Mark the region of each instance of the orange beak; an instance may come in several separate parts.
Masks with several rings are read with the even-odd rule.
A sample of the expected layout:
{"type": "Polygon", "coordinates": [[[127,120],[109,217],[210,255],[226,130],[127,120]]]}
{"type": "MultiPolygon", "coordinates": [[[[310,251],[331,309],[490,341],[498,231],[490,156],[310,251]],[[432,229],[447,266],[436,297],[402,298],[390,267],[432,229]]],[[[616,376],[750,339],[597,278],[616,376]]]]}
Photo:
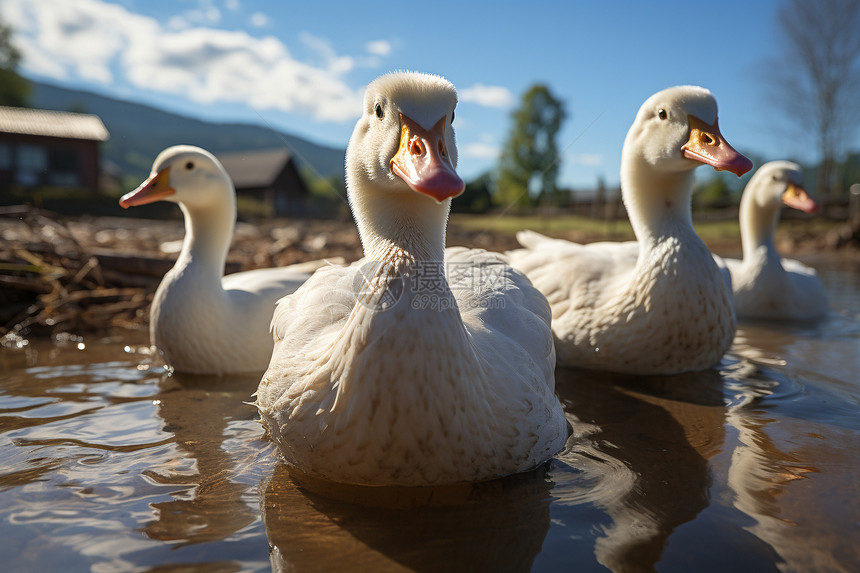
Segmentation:
{"type": "Polygon", "coordinates": [[[820,210],[820,206],[811,198],[803,187],[789,183],[787,189],[782,195],[782,200],[784,204],[792,208],[797,209],[805,213],[814,213],[820,210]]]}
{"type": "Polygon", "coordinates": [[[124,195],[119,201],[120,206],[124,208],[135,206],[143,205],[161,200],[175,193],[175,191],[169,184],[169,174],[170,168],[168,167],[161,171],[153,174],[134,190],[124,195]]]}
{"type": "Polygon", "coordinates": [[[752,162],[733,148],[724,138],[719,130],[717,122],[712,126],[693,116],[689,116],[690,134],[688,142],[682,148],[684,157],[690,159],[713,166],[717,171],[726,170],[740,176],[752,169],[752,162]]]}
{"type": "Polygon", "coordinates": [[[399,149],[390,162],[391,170],[403,180],[415,191],[429,196],[440,203],[449,198],[455,197],[464,191],[465,185],[454,169],[445,143],[446,117],[442,117],[431,129],[425,130],[408,116],[400,114],[401,126],[401,135],[399,149]]]}

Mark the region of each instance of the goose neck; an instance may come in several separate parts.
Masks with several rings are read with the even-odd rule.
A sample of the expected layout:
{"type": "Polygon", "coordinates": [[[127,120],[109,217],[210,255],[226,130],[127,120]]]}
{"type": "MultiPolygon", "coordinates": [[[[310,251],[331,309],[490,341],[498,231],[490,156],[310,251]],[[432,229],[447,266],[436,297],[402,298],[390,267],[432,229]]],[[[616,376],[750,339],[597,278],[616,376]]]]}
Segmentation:
{"type": "Polygon", "coordinates": [[[441,204],[420,195],[404,196],[380,197],[364,197],[359,201],[351,201],[363,247],[365,256],[372,260],[406,260],[422,264],[443,263],[447,221],[450,205],[450,199],[441,204]]]}
{"type": "Polygon", "coordinates": [[[191,209],[185,205],[180,204],[185,219],[186,233],[178,263],[192,264],[220,279],[223,274],[235,223],[235,213],[218,206],[203,208],[198,207],[191,209]]]}
{"type": "Polygon", "coordinates": [[[693,232],[691,209],[693,170],[662,172],[657,170],[643,159],[635,160],[628,158],[622,165],[621,175],[622,195],[635,236],[641,244],[661,239],[668,228],[675,232],[679,227],[693,232]]]}
{"type": "Polygon", "coordinates": [[[774,235],[780,215],[779,206],[775,204],[762,204],[757,201],[754,193],[744,193],[740,207],[740,230],[744,259],[751,259],[764,246],[769,253],[775,252],[774,235]]]}

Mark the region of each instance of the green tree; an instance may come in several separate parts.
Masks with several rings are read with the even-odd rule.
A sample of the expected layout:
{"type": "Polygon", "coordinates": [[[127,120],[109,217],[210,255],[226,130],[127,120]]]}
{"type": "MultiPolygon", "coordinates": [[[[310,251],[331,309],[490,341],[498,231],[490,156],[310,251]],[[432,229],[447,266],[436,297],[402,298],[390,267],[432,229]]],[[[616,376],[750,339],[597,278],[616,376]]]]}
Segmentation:
{"type": "Polygon", "coordinates": [[[466,183],[464,191],[462,194],[453,199],[451,209],[453,212],[476,213],[486,213],[492,205],[492,195],[491,190],[493,187],[492,177],[490,173],[484,173],[472,181],[466,183]]]}
{"type": "Polygon", "coordinates": [[[524,95],[520,106],[512,115],[513,125],[501,155],[497,188],[497,202],[504,206],[529,206],[535,203],[558,204],[561,194],[556,184],[559,167],[559,155],[556,143],[556,137],[566,116],[563,102],[554,97],[547,86],[538,84],[531,87],[524,95]]]}
{"type": "Polygon", "coordinates": [[[849,153],[843,167],[843,184],[847,189],[852,185],[860,182],[860,152],[849,153]]]}
{"type": "Polygon", "coordinates": [[[29,82],[17,73],[17,68],[21,58],[21,53],[12,43],[12,28],[0,20],[0,105],[23,107],[27,105],[30,88],[29,82]]]}
{"type": "Polygon", "coordinates": [[[713,176],[702,183],[697,185],[693,197],[693,207],[699,209],[724,208],[733,203],[733,194],[731,189],[724,178],[717,176],[713,176]]]}

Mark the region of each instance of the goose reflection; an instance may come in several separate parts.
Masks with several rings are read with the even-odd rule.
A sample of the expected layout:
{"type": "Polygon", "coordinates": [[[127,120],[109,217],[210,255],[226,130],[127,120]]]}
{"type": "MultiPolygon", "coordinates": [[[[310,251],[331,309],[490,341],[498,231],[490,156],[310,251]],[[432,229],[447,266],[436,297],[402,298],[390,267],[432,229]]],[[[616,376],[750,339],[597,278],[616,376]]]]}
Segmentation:
{"type": "Polygon", "coordinates": [[[263,486],[261,508],[271,548],[272,569],[281,572],[360,570],[365,571],[468,571],[517,572],[530,571],[550,526],[550,484],[544,467],[531,472],[489,482],[430,488],[348,486],[315,480],[290,472],[284,464],[279,464],[270,480],[263,486]]]}
{"type": "Polygon", "coordinates": [[[157,467],[143,472],[145,476],[157,484],[178,486],[171,501],[152,503],[153,519],[142,528],[149,538],[161,541],[177,541],[188,544],[220,540],[250,524],[257,518],[242,498],[248,487],[233,480],[241,469],[234,467],[235,460],[222,448],[229,420],[256,419],[255,408],[243,402],[252,394],[258,380],[252,376],[200,376],[176,374],[162,376],[159,384],[158,413],[164,422],[163,431],[173,435],[173,440],[184,455],[171,461],[169,467],[157,467]]]}
{"type": "MultiPolygon", "coordinates": [[[[854,499],[853,476],[846,476],[844,471],[852,466],[856,451],[852,446],[860,429],[858,406],[829,393],[829,386],[804,380],[792,366],[795,354],[805,357],[829,343],[820,331],[805,330],[806,337],[789,335],[783,330],[759,324],[743,326],[739,331],[734,351],[743,359],[729,374],[728,388],[733,396],[726,420],[738,433],[728,470],[728,487],[734,493],[733,506],[754,520],[747,530],[772,547],[777,554],[783,571],[818,571],[849,572],[860,559],[856,536],[849,532],[856,529],[856,512],[844,503],[854,499]]],[[[843,362],[857,361],[857,354],[837,358],[843,362]]]]}
{"type": "Polygon", "coordinates": [[[594,541],[594,556],[598,562],[613,571],[650,571],[661,560],[668,538],[678,526],[692,520],[709,504],[708,489],[711,483],[708,460],[720,451],[724,438],[725,410],[721,376],[713,370],[666,377],[637,377],[559,368],[556,373],[557,390],[576,436],[572,447],[560,457],[561,461],[580,469],[599,486],[588,490],[560,485],[553,492],[558,498],[556,503],[570,507],[590,503],[603,510],[612,523],[597,525],[597,537],[594,541]]]}

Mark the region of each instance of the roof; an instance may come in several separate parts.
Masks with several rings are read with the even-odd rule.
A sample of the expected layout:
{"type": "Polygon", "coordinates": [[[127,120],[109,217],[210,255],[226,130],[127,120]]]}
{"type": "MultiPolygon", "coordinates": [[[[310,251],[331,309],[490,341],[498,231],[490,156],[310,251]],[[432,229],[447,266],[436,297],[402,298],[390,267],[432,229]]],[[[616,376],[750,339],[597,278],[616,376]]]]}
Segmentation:
{"type": "Polygon", "coordinates": [[[109,137],[109,133],[99,117],[95,115],[37,109],[21,108],[0,106],[0,132],[8,133],[100,141],[106,141],[109,137]]]}
{"type": "Polygon", "coordinates": [[[236,189],[269,187],[283,171],[286,165],[290,161],[292,154],[286,149],[271,149],[215,154],[232,179],[236,189]]]}

